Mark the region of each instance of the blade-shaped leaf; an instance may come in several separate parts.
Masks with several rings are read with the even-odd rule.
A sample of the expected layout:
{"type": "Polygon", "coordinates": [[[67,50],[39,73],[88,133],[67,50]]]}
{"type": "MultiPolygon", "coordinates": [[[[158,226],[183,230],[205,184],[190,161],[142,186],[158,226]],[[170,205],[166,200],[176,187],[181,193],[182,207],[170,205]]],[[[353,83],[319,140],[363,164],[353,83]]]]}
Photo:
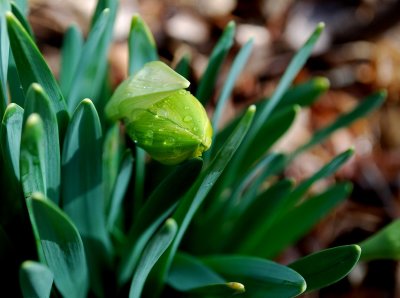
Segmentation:
{"type": "Polygon", "coordinates": [[[253,40],[249,40],[241,49],[235,58],[233,62],[229,73],[226,79],[224,84],[220,95],[218,99],[216,108],[213,115],[212,123],[212,127],[216,130],[218,129],[219,122],[226,104],[226,102],[230,96],[234,87],[235,83],[246,64],[250,55],[252,48],[253,44],[253,40]]]}
{"type": "Polygon", "coordinates": [[[354,153],[354,149],[348,149],[332,159],[330,162],[325,165],[319,170],[309,178],[305,180],[292,191],[287,197],[282,200],[284,202],[274,214],[274,217],[277,218],[287,210],[293,208],[298,202],[306,193],[309,188],[316,182],[322,179],[330,176],[334,174],[354,153]]]}
{"type": "Polygon", "coordinates": [[[293,186],[293,180],[285,179],[274,184],[264,192],[255,197],[254,200],[234,222],[233,226],[230,231],[230,233],[225,233],[230,236],[228,238],[224,244],[226,250],[230,251],[242,242],[247,242],[247,238],[255,231],[262,229],[268,224],[269,219],[275,211],[281,199],[288,194],[293,186]],[[237,235],[243,235],[241,241],[238,242],[237,235]]]}
{"type": "Polygon", "coordinates": [[[363,99],[361,103],[348,113],[343,114],[339,117],[332,123],[325,127],[315,132],[310,140],[305,144],[296,150],[295,155],[296,155],[323,141],[325,139],[335,131],[341,128],[346,127],[358,119],[363,117],[367,114],[379,107],[383,103],[386,96],[386,91],[381,91],[373,94],[363,99]]]}
{"type": "Polygon", "coordinates": [[[219,71],[229,51],[232,46],[235,32],[235,22],[229,22],[219,40],[214,48],[209,60],[207,67],[200,81],[196,94],[196,98],[205,106],[209,99],[214,89],[219,71]]]}
{"type": "Polygon", "coordinates": [[[51,102],[44,90],[39,84],[34,83],[29,89],[27,93],[24,110],[24,122],[25,124],[29,116],[34,113],[38,114],[43,122],[43,148],[41,148],[45,157],[43,163],[44,176],[46,190],[45,195],[55,203],[59,204],[59,193],[61,173],[60,162],[60,147],[57,120],[56,115],[52,107],[51,102]]]}
{"type": "Polygon", "coordinates": [[[49,268],[42,264],[32,261],[26,261],[21,264],[19,275],[19,279],[23,296],[23,297],[28,298],[46,298],[50,297],[51,289],[53,282],[54,275],[49,268]]]}
{"type": "Polygon", "coordinates": [[[102,135],[100,122],[95,108],[93,104],[89,99],[85,99],[80,104],[75,111],[72,117],[66,133],[64,143],[62,155],[62,180],[61,193],[63,200],[62,204],[65,212],[71,217],[78,229],[85,244],[85,248],[88,252],[87,254],[91,284],[95,292],[99,294],[103,292],[103,285],[101,274],[110,261],[110,243],[106,228],[103,190],[102,179],[102,135]]]}
{"type": "Polygon", "coordinates": [[[129,74],[132,75],[136,73],[140,69],[144,66],[143,65],[149,62],[158,60],[158,56],[154,38],[151,32],[140,16],[136,15],[132,17],[131,25],[128,42],[129,48],[129,74]]]}
{"type": "Polygon", "coordinates": [[[197,288],[203,287],[208,285],[221,284],[225,284],[226,280],[219,275],[201,262],[200,260],[187,254],[181,253],[177,253],[174,258],[166,281],[170,286],[179,291],[185,292],[197,288]]]}
{"type": "Polygon", "coordinates": [[[67,98],[68,110],[72,113],[83,98],[93,98],[96,105],[98,104],[97,99],[103,82],[104,74],[107,65],[106,54],[108,50],[108,44],[102,43],[102,38],[107,30],[107,26],[112,26],[108,20],[112,17],[110,9],[106,8],[102,13],[91,30],[89,34],[88,38],[81,51],[81,55],[79,61],[76,71],[73,76],[73,80],[70,86],[69,92],[66,96],[67,98]]]}
{"type": "Polygon", "coordinates": [[[158,289],[154,286],[155,293],[161,289],[172,261],[180,243],[194,215],[221,174],[241,143],[247,132],[252,122],[253,117],[255,113],[255,106],[251,105],[248,109],[246,113],[237,127],[216,156],[215,158],[193,186],[187,193],[180,203],[177,209],[173,215],[173,217],[177,222],[179,227],[177,235],[167,252],[159,263],[160,264],[153,278],[157,284],[158,289]]]}
{"type": "MultiPolygon", "coordinates": [[[[158,60],[157,50],[153,36],[147,25],[143,21],[140,16],[136,15],[132,19],[128,41],[129,53],[129,67],[128,71],[130,76],[131,76],[138,72],[146,63],[158,60]]],[[[138,147],[135,149],[135,188],[134,192],[135,200],[135,207],[140,208],[143,202],[145,170],[145,160],[146,154],[144,150],[138,147]]]]}
{"type": "Polygon", "coordinates": [[[34,193],[32,197],[27,199],[28,210],[38,247],[41,262],[45,263],[54,274],[54,283],[63,296],[68,297],[85,297],[88,289],[88,274],[83,244],[78,231],[66,214],[59,209],[54,203],[44,198],[42,194],[34,193]]]}
{"type": "Polygon", "coordinates": [[[168,219],[165,223],[163,227],[154,236],[149,242],[144,250],[133,277],[131,284],[129,296],[131,298],[140,298],[141,293],[147,277],[151,270],[163,253],[164,253],[171,243],[176,234],[177,230],[177,225],[174,219],[168,219]]]}
{"type": "Polygon", "coordinates": [[[3,182],[5,183],[1,201],[0,216],[0,223],[5,223],[12,214],[22,206],[21,202],[18,198],[21,196],[20,183],[20,152],[21,136],[23,117],[23,109],[16,104],[10,103],[7,108],[2,119],[0,135],[1,139],[2,161],[1,167],[2,165],[1,173],[4,177],[3,182]]]}
{"type": "Polygon", "coordinates": [[[179,166],[157,187],[146,201],[146,203],[138,213],[129,232],[128,239],[122,253],[120,270],[119,274],[120,282],[123,283],[129,279],[146,244],[161,224],[173,211],[180,199],[192,185],[197,178],[201,170],[203,163],[201,159],[191,159],[179,166]]]}
{"type": "Polygon", "coordinates": [[[236,296],[245,293],[245,288],[243,284],[236,282],[228,282],[225,283],[210,285],[193,289],[186,294],[187,297],[197,297],[218,298],[222,298],[236,296]]]}
{"type": "Polygon", "coordinates": [[[35,192],[39,192],[46,195],[47,190],[45,168],[45,153],[44,151],[45,139],[43,122],[38,114],[31,114],[27,119],[22,133],[20,155],[20,169],[21,181],[25,198],[30,197],[35,192]]]}
{"type": "Polygon", "coordinates": [[[81,32],[78,26],[73,25],[68,28],[65,34],[62,48],[61,57],[60,82],[60,87],[64,95],[65,94],[69,94],[72,87],[72,83],[74,79],[75,74],[77,71],[76,69],[79,64],[79,59],[82,53],[83,43],[83,37],[81,32]]]}
{"type": "Polygon", "coordinates": [[[289,245],[296,241],[307,232],[325,215],[335,206],[347,197],[351,189],[350,183],[338,183],[324,192],[309,199],[300,205],[287,212],[282,216],[271,226],[265,230],[257,229],[246,242],[241,245],[240,253],[252,254],[269,258],[273,257],[289,245]]]}
{"type": "Polygon", "coordinates": [[[115,123],[112,127],[108,129],[104,140],[103,149],[103,182],[105,202],[106,209],[106,213],[109,214],[110,207],[112,195],[114,187],[120,168],[121,161],[123,157],[124,150],[124,146],[122,136],[120,129],[119,123],[115,123]]]}
{"type": "Polygon", "coordinates": [[[27,18],[27,10],[26,3],[24,6],[20,6],[19,3],[12,1],[11,2],[11,11],[21,24],[31,37],[33,41],[35,39],[34,34],[30,24],[27,18]]]}
{"type": "Polygon", "coordinates": [[[360,258],[361,250],[358,245],[347,245],[332,248],[320,251],[304,257],[290,264],[289,267],[291,268],[303,276],[307,284],[307,292],[317,290],[332,284],[343,278],[349,273],[350,273],[360,258]]]}
{"type": "Polygon", "coordinates": [[[10,4],[8,0],[0,0],[0,118],[2,118],[6,108],[8,102],[7,89],[7,77],[9,54],[9,39],[7,31],[5,13],[11,9],[10,4]]]}
{"type": "Polygon", "coordinates": [[[279,83],[273,95],[269,100],[267,105],[263,109],[258,112],[259,116],[252,127],[252,132],[249,136],[249,139],[252,140],[258,132],[264,121],[269,117],[271,113],[281,100],[284,94],[290,86],[292,82],[298,73],[304,65],[306,61],[312,52],[314,46],[322,32],[324,28],[324,23],[319,23],[316,28],[312,34],[301,48],[297,52],[286,69],[286,70],[279,83]]]}
{"type": "Polygon", "coordinates": [[[272,297],[276,298],[283,297],[293,297],[302,293],[306,288],[306,283],[300,274],[289,268],[271,261],[266,260],[259,258],[239,256],[213,256],[203,258],[203,263],[225,278],[237,281],[246,286],[246,291],[241,297],[259,298],[263,297],[272,297]]]}
{"type": "Polygon", "coordinates": [[[25,17],[27,15],[28,11],[28,0],[17,0],[13,1],[18,8],[22,13],[25,17]]]}
{"type": "MultiPolygon", "coordinates": [[[[280,110],[285,107],[293,106],[297,105],[302,106],[307,106],[311,104],[323,93],[329,88],[329,81],[324,78],[314,78],[302,84],[296,85],[291,88],[283,95],[282,99],[278,105],[274,110],[274,112],[278,112],[280,110]]],[[[218,132],[214,141],[213,142],[213,147],[218,150],[223,144],[224,140],[227,138],[239,121],[241,117],[237,117],[229,123],[224,129],[218,132]]],[[[256,107],[261,109],[268,104],[269,98],[268,98],[256,103],[256,107]]],[[[255,118],[259,118],[259,114],[255,114],[255,118]]]]}
{"type": "Polygon", "coordinates": [[[55,113],[56,111],[57,117],[60,136],[63,136],[69,118],[65,102],[62,94],[56,81],[47,64],[43,58],[39,50],[32,40],[30,36],[13,14],[7,13],[6,17],[7,21],[7,26],[10,39],[10,43],[13,54],[18,72],[24,91],[27,92],[31,84],[35,82],[40,84],[46,92],[51,100],[55,113]]]}
{"type": "Polygon", "coordinates": [[[359,244],[362,250],[361,259],[365,261],[383,259],[389,259],[400,260],[400,239],[399,241],[400,219],[394,221],[386,226],[381,230],[371,236],[359,244]]]}
{"type": "Polygon", "coordinates": [[[292,106],[294,107],[289,107],[280,111],[273,116],[261,126],[256,136],[256,137],[248,148],[246,154],[243,158],[239,167],[239,173],[247,172],[251,165],[264,155],[267,151],[291,126],[296,116],[300,110],[298,106],[292,106]]]}
{"type": "Polygon", "coordinates": [[[190,65],[191,57],[189,53],[185,53],[178,62],[175,67],[175,71],[182,76],[187,79],[189,78],[190,74],[190,65]]]}
{"type": "Polygon", "coordinates": [[[112,198],[111,199],[111,204],[110,209],[107,220],[107,225],[109,232],[113,229],[119,213],[123,209],[122,203],[125,193],[128,187],[128,184],[130,181],[133,165],[133,158],[130,150],[127,150],[123,158],[120,170],[117,177],[112,198]]]}
{"type": "Polygon", "coordinates": [[[274,93],[266,105],[256,113],[258,114],[243,144],[239,149],[234,160],[231,164],[229,169],[230,177],[224,179],[229,184],[233,182],[234,177],[231,176],[240,171],[239,169],[242,164],[242,160],[249,156],[249,151],[252,147],[261,129],[274,110],[281,100],[297,74],[303,66],[311,53],[313,48],[324,28],[324,24],[320,23],[306,42],[294,56],[281,79],[274,93]]]}

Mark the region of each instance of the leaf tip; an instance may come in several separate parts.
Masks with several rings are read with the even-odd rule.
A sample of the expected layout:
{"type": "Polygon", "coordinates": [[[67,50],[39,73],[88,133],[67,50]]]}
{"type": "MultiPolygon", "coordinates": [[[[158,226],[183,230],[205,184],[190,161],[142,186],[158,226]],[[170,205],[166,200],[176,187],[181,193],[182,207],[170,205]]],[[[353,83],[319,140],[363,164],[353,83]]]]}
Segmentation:
{"type": "Polygon", "coordinates": [[[229,30],[234,30],[236,26],[236,25],[235,21],[231,20],[230,20],[226,26],[226,29],[229,30]]]}
{"type": "Polygon", "coordinates": [[[317,32],[321,32],[323,31],[325,27],[325,23],[323,22],[319,22],[317,25],[316,30],[317,32]]]}
{"type": "Polygon", "coordinates": [[[7,22],[11,22],[14,21],[15,17],[12,13],[11,11],[7,11],[5,14],[5,15],[7,22]]]}
{"type": "Polygon", "coordinates": [[[236,282],[228,282],[226,285],[230,288],[239,293],[244,293],[245,291],[245,287],[242,283],[236,282]]]}
{"type": "Polygon", "coordinates": [[[44,92],[44,90],[40,84],[36,83],[32,83],[31,88],[36,92],[40,93],[44,92]]]}
{"type": "Polygon", "coordinates": [[[86,105],[91,105],[89,106],[93,105],[93,103],[91,99],[87,98],[86,98],[82,100],[81,104],[86,105]]]}
{"type": "Polygon", "coordinates": [[[173,231],[177,229],[177,222],[172,218],[168,218],[165,223],[166,230],[167,229],[171,231],[173,231]]]}
{"type": "Polygon", "coordinates": [[[387,90],[383,89],[384,90],[381,90],[377,92],[379,96],[380,95],[384,100],[387,96],[387,90]]]}
{"type": "Polygon", "coordinates": [[[29,127],[33,127],[39,125],[42,121],[40,115],[36,113],[32,113],[28,118],[26,122],[26,126],[29,127]]]}
{"type": "Polygon", "coordinates": [[[315,85],[315,87],[320,90],[323,91],[328,90],[330,86],[330,82],[327,78],[323,77],[318,77],[314,79],[315,85]]]}
{"type": "Polygon", "coordinates": [[[252,113],[255,113],[256,111],[256,106],[255,105],[251,105],[248,107],[248,111],[252,113]]]}

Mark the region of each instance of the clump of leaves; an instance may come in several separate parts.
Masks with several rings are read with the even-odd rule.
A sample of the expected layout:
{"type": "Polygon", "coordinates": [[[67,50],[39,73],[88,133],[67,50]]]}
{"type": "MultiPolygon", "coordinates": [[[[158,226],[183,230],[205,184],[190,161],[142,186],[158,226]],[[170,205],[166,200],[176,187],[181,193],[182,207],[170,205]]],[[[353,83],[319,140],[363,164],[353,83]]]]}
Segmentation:
{"type": "MultiPolygon", "coordinates": [[[[354,152],[350,149],[337,156],[308,179],[297,185],[290,179],[274,179],[297,155],[324,140],[333,132],[364,116],[381,104],[385,96],[383,92],[372,94],[351,111],[320,130],[291,154],[272,152],[271,147],[290,127],[300,109],[310,105],[329,87],[326,79],[319,77],[291,88],[292,81],[304,64],[323,29],[320,24],[293,58],[272,97],[250,107],[222,130],[216,130],[226,102],[241,71],[249,58],[253,41],[245,44],[235,58],[219,96],[218,103],[212,120],[213,134],[204,108],[211,96],[222,64],[233,43],[235,24],[229,23],[210,56],[209,63],[193,96],[184,90],[189,82],[158,60],[157,50],[151,33],[139,16],[133,16],[129,41],[129,79],[113,94],[109,87],[107,57],[118,1],[98,1],[89,36],[84,40],[79,28],[72,26],[66,33],[62,53],[62,64],[59,82],[55,79],[37,47],[26,17],[26,2],[0,0],[0,83],[1,145],[0,254],[3,291],[14,297],[117,297],[225,297],[233,295],[248,297],[294,297],[305,291],[313,291],[338,281],[350,272],[359,259],[361,251],[357,244],[331,248],[302,258],[286,266],[272,261],[273,257],[299,239],[334,207],[346,198],[352,187],[347,183],[337,183],[321,193],[304,199],[313,183],[334,173],[354,152]],[[270,181],[268,189],[263,186],[266,180],[270,181]]],[[[381,243],[390,247],[391,257],[398,257],[398,241],[391,241],[394,229],[390,227],[361,245],[367,260],[383,256],[381,243]]],[[[178,71],[184,74],[190,63],[185,57],[178,65],[178,71]]]]}

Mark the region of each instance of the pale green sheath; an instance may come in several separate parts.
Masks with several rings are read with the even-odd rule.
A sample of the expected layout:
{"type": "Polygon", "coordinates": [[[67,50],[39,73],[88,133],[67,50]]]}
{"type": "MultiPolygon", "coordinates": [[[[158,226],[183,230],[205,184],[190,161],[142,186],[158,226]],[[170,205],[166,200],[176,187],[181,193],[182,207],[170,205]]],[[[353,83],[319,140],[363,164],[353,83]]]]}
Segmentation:
{"type": "Polygon", "coordinates": [[[211,146],[212,128],[204,108],[196,98],[185,90],[191,83],[160,61],[155,61],[146,64],[137,74],[123,82],[116,90],[106,107],[106,115],[113,120],[123,120],[126,125],[128,135],[133,139],[136,144],[148,152],[152,158],[164,164],[171,165],[179,163],[189,158],[198,157],[211,146]]]}

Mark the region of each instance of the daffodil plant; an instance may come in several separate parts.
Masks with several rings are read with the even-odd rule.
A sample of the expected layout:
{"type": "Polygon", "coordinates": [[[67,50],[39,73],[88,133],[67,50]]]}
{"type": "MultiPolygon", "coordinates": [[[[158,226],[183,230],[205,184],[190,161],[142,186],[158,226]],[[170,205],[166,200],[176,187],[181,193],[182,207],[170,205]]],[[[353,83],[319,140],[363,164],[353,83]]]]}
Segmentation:
{"type": "Polygon", "coordinates": [[[325,78],[317,78],[292,87],[292,81],[304,65],[323,29],[323,24],[318,25],[304,45],[294,56],[273,95],[248,108],[223,129],[212,128],[210,123],[217,124],[237,78],[248,60],[252,47],[251,40],[241,48],[234,60],[220,92],[215,92],[216,80],[234,41],[235,23],[229,22],[210,56],[209,62],[192,96],[187,89],[190,82],[183,75],[191,60],[184,57],[174,70],[159,60],[154,40],[148,28],[139,16],[133,16],[129,36],[129,76],[115,91],[110,89],[107,58],[118,1],[100,0],[93,15],[91,31],[85,40],[79,28],[73,25],[66,32],[61,54],[60,77],[55,78],[37,46],[27,18],[27,1],[0,0],[0,114],[1,118],[0,199],[0,264],[2,292],[5,297],[231,297],[295,297],[306,291],[316,291],[345,277],[365,254],[365,260],[399,256],[398,230],[394,224],[360,245],[353,243],[316,252],[285,265],[274,262],[275,257],[302,237],[322,218],[349,195],[351,184],[341,181],[317,194],[309,195],[308,189],[317,181],[333,174],[353,153],[352,149],[343,152],[302,183],[281,177],[282,171],[298,154],[323,141],[333,132],[368,114],[383,102],[384,92],[373,93],[352,110],[318,131],[301,146],[291,153],[276,152],[270,148],[290,127],[300,109],[311,105],[330,85],[325,78]],[[214,93],[220,95],[212,121],[208,119],[205,107],[214,93]]]}

